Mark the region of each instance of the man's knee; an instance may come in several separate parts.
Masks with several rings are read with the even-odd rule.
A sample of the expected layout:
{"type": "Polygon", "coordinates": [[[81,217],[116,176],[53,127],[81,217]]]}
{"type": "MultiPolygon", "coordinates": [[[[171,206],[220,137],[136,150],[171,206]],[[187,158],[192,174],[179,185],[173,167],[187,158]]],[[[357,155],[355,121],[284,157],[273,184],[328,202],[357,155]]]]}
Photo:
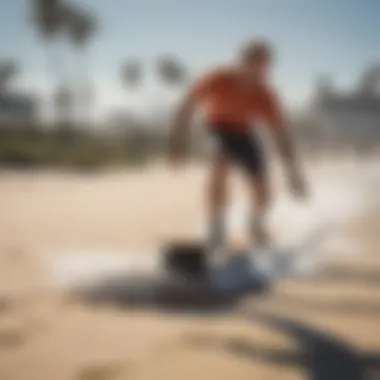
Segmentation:
{"type": "Polygon", "coordinates": [[[214,197],[224,197],[226,192],[227,183],[229,172],[229,164],[228,160],[224,157],[218,156],[215,160],[212,168],[210,181],[211,195],[214,197]]]}
{"type": "Polygon", "coordinates": [[[259,206],[264,207],[270,204],[272,197],[271,188],[268,180],[265,176],[261,176],[263,177],[257,178],[257,177],[250,181],[252,188],[252,194],[253,194],[256,205],[259,206]]]}

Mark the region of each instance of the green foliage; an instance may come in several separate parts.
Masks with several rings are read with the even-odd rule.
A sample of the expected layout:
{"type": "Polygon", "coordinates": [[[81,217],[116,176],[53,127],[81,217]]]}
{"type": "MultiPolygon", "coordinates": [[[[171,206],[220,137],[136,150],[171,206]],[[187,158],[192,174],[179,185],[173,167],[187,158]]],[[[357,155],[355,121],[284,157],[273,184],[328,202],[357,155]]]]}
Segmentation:
{"type": "MultiPolygon", "coordinates": [[[[138,126],[130,125],[119,131],[105,129],[101,132],[93,132],[47,127],[43,129],[31,126],[16,126],[8,127],[1,125],[0,130],[0,166],[35,167],[56,167],[87,171],[130,165],[143,165],[165,154],[167,149],[167,134],[159,127],[138,126]]],[[[361,154],[368,154],[377,149],[379,145],[380,133],[364,133],[361,139],[357,137],[353,140],[341,135],[333,140],[325,127],[315,120],[308,118],[300,118],[291,122],[288,127],[292,130],[298,146],[306,155],[315,156],[321,156],[345,152],[349,149],[361,154]]],[[[209,153],[209,138],[204,128],[194,128],[192,135],[190,153],[193,159],[205,159],[209,153]]]]}
{"type": "Polygon", "coordinates": [[[49,129],[45,130],[30,128],[24,128],[18,127],[0,129],[0,166],[32,167],[59,167],[83,170],[95,170],[111,166],[132,165],[141,165],[163,153],[164,145],[164,135],[160,139],[156,136],[141,132],[126,133],[126,131],[115,134],[86,134],[74,131],[67,132],[49,129]]]}

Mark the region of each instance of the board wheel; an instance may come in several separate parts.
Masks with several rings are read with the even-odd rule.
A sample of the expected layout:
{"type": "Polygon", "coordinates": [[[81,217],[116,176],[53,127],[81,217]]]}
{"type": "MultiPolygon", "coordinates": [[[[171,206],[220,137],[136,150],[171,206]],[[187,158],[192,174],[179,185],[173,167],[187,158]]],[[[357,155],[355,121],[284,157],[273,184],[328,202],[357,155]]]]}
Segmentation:
{"type": "Polygon", "coordinates": [[[189,241],[174,241],[166,244],[162,250],[163,256],[164,266],[167,271],[174,274],[179,274],[185,277],[197,279],[204,279],[207,275],[207,251],[206,246],[203,242],[189,241]]]}

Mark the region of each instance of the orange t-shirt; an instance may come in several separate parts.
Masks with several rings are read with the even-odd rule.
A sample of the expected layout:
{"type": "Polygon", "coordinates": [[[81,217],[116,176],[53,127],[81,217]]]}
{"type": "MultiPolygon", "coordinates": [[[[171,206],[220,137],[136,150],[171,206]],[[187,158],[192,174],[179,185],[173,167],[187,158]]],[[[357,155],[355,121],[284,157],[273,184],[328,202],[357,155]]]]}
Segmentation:
{"type": "Polygon", "coordinates": [[[268,124],[272,128],[281,128],[283,119],[282,111],[277,98],[273,91],[266,86],[260,85],[254,88],[246,87],[240,81],[236,71],[232,68],[221,68],[213,71],[200,78],[190,90],[190,95],[194,101],[200,102],[205,106],[206,118],[207,123],[213,128],[226,128],[244,132],[249,130],[252,122],[261,120],[268,124]]]}

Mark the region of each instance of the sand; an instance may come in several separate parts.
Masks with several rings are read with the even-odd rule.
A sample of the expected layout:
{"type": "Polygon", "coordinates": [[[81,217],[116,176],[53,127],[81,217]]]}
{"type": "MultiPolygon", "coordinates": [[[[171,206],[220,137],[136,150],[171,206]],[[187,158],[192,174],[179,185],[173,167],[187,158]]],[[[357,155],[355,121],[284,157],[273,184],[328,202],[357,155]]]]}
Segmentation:
{"type": "MultiPolygon", "coordinates": [[[[269,294],[249,296],[240,309],[220,313],[171,313],[153,309],[132,309],[107,304],[89,305],[67,297],[59,286],[55,286],[48,263],[61,252],[78,250],[110,252],[121,256],[129,254],[146,255],[156,250],[159,243],[180,238],[200,238],[203,224],[203,194],[206,184],[205,170],[194,166],[180,172],[172,172],[158,166],[134,172],[129,171],[97,175],[48,172],[8,172],[0,174],[0,380],[51,380],[188,379],[312,379],[380,379],[380,226],[379,176],[376,169],[377,161],[358,165],[337,163],[315,167],[310,171],[318,189],[327,188],[314,204],[312,212],[298,211],[298,222],[289,230],[296,212],[288,207],[285,198],[274,213],[273,228],[278,236],[300,236],[299,228],[333,220],[335,228],[329,236],[343,236],[346,244],[337,249],[326,236],[318,251],[318,272],[306,277],[279,278],[269,294]],[[347,213],[347,203],[352,206],[359,193],[363,203],[347,213]],[[337,184],[337,172],[344,179],[337,184]],[[346,203],[337,201],[344,198],[346,203]]],[[[238,234],[235,221],[242,219],[242,207],[237,204],[232,207],[233,233],[238,234]]],[[[279,198],[283,197],[279,184],[277,192],[279,198]]]]}

